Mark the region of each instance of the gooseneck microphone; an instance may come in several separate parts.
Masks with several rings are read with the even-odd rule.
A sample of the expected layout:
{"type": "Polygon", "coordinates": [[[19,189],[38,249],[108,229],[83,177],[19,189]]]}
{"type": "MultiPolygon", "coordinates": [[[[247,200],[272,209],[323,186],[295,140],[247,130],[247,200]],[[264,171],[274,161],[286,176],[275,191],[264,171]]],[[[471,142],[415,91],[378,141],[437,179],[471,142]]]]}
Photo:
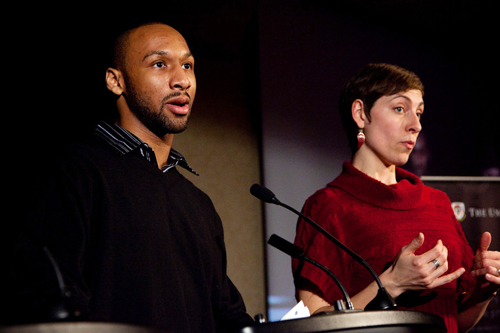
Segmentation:
{"type": "Polygon", "coordinates": [[[52,321],[72,321],[84,318],[79,318],[81,314],[77,311],[74,311],[69,303],[69,294],[66,290],[66,288],[60,268],[47,246],[43,246],[42,249],[46,256],[49,260],[52,268],[54,272],[58,283],[59,291],[60,295],[57,301],[47,312],[46,319],[52,321]]]}
{"type": "Polygon", "coordinates": [[[297,215],[313,227],[349,255],[356,261],[366,268],[373,277],[379,288],[376,297],[366,305],[365,310],[389,310],[394,309],[398,306],[395,301],[386,290],[382,284],[378,276],[369,264],[362,258],[337,239],[327,231],[315,222],[300,212],[289,206],[279,201],[271,190],[259,184],[253,184],[250,189],[251,194],[257,198],[267,203],[275,204],[284,207],[297,215]]]}
{"type": "MultiPolygon", "coordinates": [[[[327,268],[314,260],[310,258],[305,255],[301,248],[291,243],[277,235],[273,233],[267,243],[292,257],[307,261],[315,266],[319,268],[329,275],[335,282],[338,286],[342,293],[348,309],[350,310],[354,310],[353,305],[347,292],[344,287],[335,275],[327,268]]],[[[339,308],[336,310],[343,310],[343,308],[339,308]]]]}

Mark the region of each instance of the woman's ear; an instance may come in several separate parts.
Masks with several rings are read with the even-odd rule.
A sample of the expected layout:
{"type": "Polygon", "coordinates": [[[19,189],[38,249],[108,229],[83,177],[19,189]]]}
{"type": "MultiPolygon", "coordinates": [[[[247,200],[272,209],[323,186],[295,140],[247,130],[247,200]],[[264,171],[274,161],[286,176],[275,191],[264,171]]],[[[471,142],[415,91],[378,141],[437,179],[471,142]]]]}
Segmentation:
{"type": "Polygon", "coordinates": [[[351,110],[353,119],[359,128],[362,129],[365,127],[366,116],[365,113],[365,107],[363,101],[359,99],[357,99],[352,103],[351,110]]]}
{"type": "Polygon", "coordinates": [[[118,70],[113,68],[108,68],[106,71],[106,85],[108,89],[118,96],[121,96],[124,90],[124,84],[122,72],[118,70]]]}

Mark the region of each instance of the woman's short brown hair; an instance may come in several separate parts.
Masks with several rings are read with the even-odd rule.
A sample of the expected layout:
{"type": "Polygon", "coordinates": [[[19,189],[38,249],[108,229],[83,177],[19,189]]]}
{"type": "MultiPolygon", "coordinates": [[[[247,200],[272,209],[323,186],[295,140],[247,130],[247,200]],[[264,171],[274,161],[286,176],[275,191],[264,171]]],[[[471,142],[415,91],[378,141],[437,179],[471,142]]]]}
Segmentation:
{"type": "Polygon", "coordinates": [[[411,71],[395,65],[382,63],[373,63],[365,66],[359,70],[351,77],[342,90],[339,101],[339,110],[343,126],[346,131],[351,149],[353,153],[357,150],[357,141],[356,137],[358,128],[352,117],[351,107],[353,102],[358,99],[363,102],[367,119],[371,120],[370,115],[370,111],[375,102],[382,96],[388,96],[414,89],[419,90],[424,94],[424,87],[419,77],[411,71]]]}

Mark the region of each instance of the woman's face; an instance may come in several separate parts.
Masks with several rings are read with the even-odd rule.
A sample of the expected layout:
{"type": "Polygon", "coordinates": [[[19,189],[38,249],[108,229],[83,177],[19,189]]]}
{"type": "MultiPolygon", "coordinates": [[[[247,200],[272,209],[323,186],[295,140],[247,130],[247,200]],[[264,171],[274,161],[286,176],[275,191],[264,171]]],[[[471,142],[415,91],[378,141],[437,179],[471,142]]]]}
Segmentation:
{"type": "Polygon", "coordinates": [[[360,149],[368,149],[372,156],[377,157],[387,166],[392,165],[400,166],[406,163],[415,145],[418,135],[422,128],[420,120],[424,108],[424,104],[422,94],[420,90],[411,90],[388,96],[383,96],[375,102],[370,112],[371,121],[365,121],[364,131],[366,138],[365,143],[360,149]]]}

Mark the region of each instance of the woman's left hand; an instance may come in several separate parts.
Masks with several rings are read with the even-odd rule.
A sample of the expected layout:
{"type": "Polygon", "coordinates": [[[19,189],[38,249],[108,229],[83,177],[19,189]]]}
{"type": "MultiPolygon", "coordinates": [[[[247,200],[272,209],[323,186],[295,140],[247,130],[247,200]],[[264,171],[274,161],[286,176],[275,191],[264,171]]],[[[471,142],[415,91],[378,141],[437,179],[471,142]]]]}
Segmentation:
{"type": "Polygon", "coordinates": [[[477,279],[481,289],[486,289],[492,293],[496,291],[500,286],[500,251],[490,251],[488,250],[491,243],[492,235],[488,232],[484,232],[481,237],[480,244],[476,252],[476,253],[472,270],[472,275],[478,278],[482,277],[485,279],[477,279]]]}
{"type": "Polygon", "coordinates": [[[481,237],[480,243],[475,256],[471,273],[477,280],[474,290],[466,296],[458,311],[457,322],[459,330],[465,332],[477,324],[484,314],[488,305],[497,292],[500,287],[500,251],[488,251],[492,237],[489,232],[484,232],[481,237]]]}

